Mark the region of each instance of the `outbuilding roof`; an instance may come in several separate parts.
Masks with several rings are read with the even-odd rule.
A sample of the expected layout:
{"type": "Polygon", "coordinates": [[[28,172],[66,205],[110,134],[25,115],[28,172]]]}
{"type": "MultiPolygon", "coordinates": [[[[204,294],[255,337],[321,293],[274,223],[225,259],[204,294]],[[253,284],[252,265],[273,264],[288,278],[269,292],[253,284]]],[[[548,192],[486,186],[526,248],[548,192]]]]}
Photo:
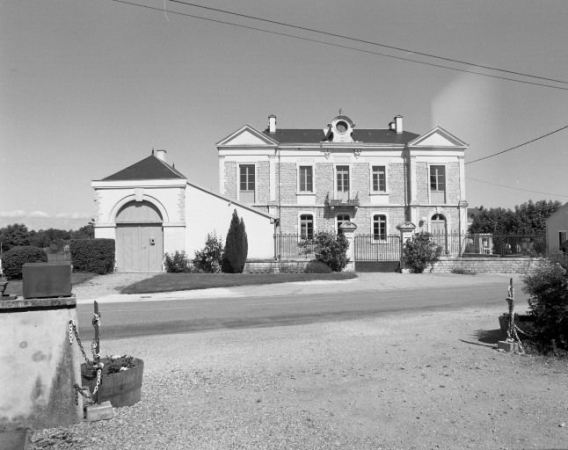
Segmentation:
{"type": "Polygon", "coordinates": [[[144,159],[103,179],[102,181],[116,181],[139,180],[181,179],[186,179],[186,177],[180,172],[162,160],[153,155],[152,155],[144,159]]]}

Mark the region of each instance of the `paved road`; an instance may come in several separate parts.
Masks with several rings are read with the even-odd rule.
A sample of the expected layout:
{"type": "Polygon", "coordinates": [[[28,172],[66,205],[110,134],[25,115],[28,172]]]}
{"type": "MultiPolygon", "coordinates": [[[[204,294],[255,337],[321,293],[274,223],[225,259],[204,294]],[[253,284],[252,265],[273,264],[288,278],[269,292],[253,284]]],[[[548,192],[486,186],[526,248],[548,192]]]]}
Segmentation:
{"type": "MultiPolygon", "coordinates": [[[[103,339],[112,339],[145,335],[197,332],[207,330],[229,328],[246,328],[264,326],[278,326],[317,322],[354,319],[393,313],[442,309],[454,309],[487,305],[496,306],[501,305],[506,309],[503,282],[493,282],[468,286],[456,286],[383,290],[372,289],[349,292],[344,291],[317,293],[302,293],[265,296],[251,296],[208,298],[193,298],[155,301],[104,303],[100,305],[103,339]]],[[[92,339],[92,304],[80,304],[78,310],[83,339],[92,339]]]]}

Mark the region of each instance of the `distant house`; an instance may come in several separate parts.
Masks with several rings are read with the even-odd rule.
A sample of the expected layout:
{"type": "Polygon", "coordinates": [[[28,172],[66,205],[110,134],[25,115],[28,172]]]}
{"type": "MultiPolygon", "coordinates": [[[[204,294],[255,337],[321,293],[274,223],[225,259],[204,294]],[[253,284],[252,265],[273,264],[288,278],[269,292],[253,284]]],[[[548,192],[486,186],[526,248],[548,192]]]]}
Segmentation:
{"type": "Polygon", "coordinates": [[[377,243],[385,240],[388,235],[397,234],[397,225],[412,222],[418,231],[428,231],[440,234],[451,232],[466,234],[468,223],[464,157],[468,145],[438,125],[422,135],[403,130],[403,117],[398,115],[386,128],[358,129],[351,118],[341,113],[318,128],[277,128],[276,115],[269,116],[267,129],[260,130],[250,125],[244,125],[217,143],[219,162],[220,192],[227,197],[279,218],[280,232],[297,234],[303,238],[309,238],[318,230],[338,231],[341,223],[350,222],[357,224],[357,233],[370,235],[372,240],[377,243]]]}
{"type": "Polygon", "coordinates": [[[165,252],[185,251],[191,259],[195,251],[203,248],[208,234],[214,232],[219,237],[225,238],[234,209],[243,218],[249,238],[249,258],[273,258],[274,218],[269,214],[207,190],[192,183],[181,173],[166,162],[166,150],[158,150],[142,160],[101,180],[91,182],[95,194],[96,212],[94,228],[96,238],[110,238],[116,241],[116,270],[123,272],[158,272],[163,270],[163,260],[165,252]]]}
{"type": "Polygon", "coordinates": [[[546,224],[546,230],[547,248],[548,254],[554,254],[560,252],[568,252],[568,203],[566,203],[547,219],[546,224]]]}

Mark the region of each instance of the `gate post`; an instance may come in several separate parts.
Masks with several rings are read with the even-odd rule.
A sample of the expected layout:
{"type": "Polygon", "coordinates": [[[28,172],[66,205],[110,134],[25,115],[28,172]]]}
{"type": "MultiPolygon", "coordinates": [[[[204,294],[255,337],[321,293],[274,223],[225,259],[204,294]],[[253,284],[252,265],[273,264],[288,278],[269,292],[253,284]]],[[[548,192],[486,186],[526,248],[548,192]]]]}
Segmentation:
{"type": "Polygon", "coordinates": [[[345,267],[344,271],[349,272],[355,272],[355,265],[354,254],[355,256],[354,247],[354,234],[357,227],[356,223],[348,222],[344,222],[340,227],[341,232],[343,233],[349,243],[346,255],[349,261],[345,267]]]}
{"type": "Polygon", "coordinates": [[[404,248],[406,241],[410,239],[413,235],[416,227],[412,222],[405,222],[400,224],[396,227],[400,232],[401,236],[400,243],[400,267],[401,273],[407,273],[410,271],[404,267],[404,259],[403,254],[404,248]]]}

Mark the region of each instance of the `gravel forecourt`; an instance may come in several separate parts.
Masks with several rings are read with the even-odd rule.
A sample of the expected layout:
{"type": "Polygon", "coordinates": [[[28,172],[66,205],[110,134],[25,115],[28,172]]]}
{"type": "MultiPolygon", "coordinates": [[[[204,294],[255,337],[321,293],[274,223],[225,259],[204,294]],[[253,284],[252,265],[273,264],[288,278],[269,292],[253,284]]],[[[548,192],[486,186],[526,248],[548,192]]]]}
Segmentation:
{"type": "Polygon", "coordinates": [[[449,311],[399,313],[357,320],[266,328],[223,330],[106,341],[101,342],[103,354],[131,354],[145,360],[142,401],[133,407],[116,408],[114,419],[80,424],[67,428],[38,430],[33,433],[31,449],[431,449],[568,449],[568,360],[497,352],[495,343],[499,337],[497,316],[505,311],[504,307],[478,308],[449,311]]]}

